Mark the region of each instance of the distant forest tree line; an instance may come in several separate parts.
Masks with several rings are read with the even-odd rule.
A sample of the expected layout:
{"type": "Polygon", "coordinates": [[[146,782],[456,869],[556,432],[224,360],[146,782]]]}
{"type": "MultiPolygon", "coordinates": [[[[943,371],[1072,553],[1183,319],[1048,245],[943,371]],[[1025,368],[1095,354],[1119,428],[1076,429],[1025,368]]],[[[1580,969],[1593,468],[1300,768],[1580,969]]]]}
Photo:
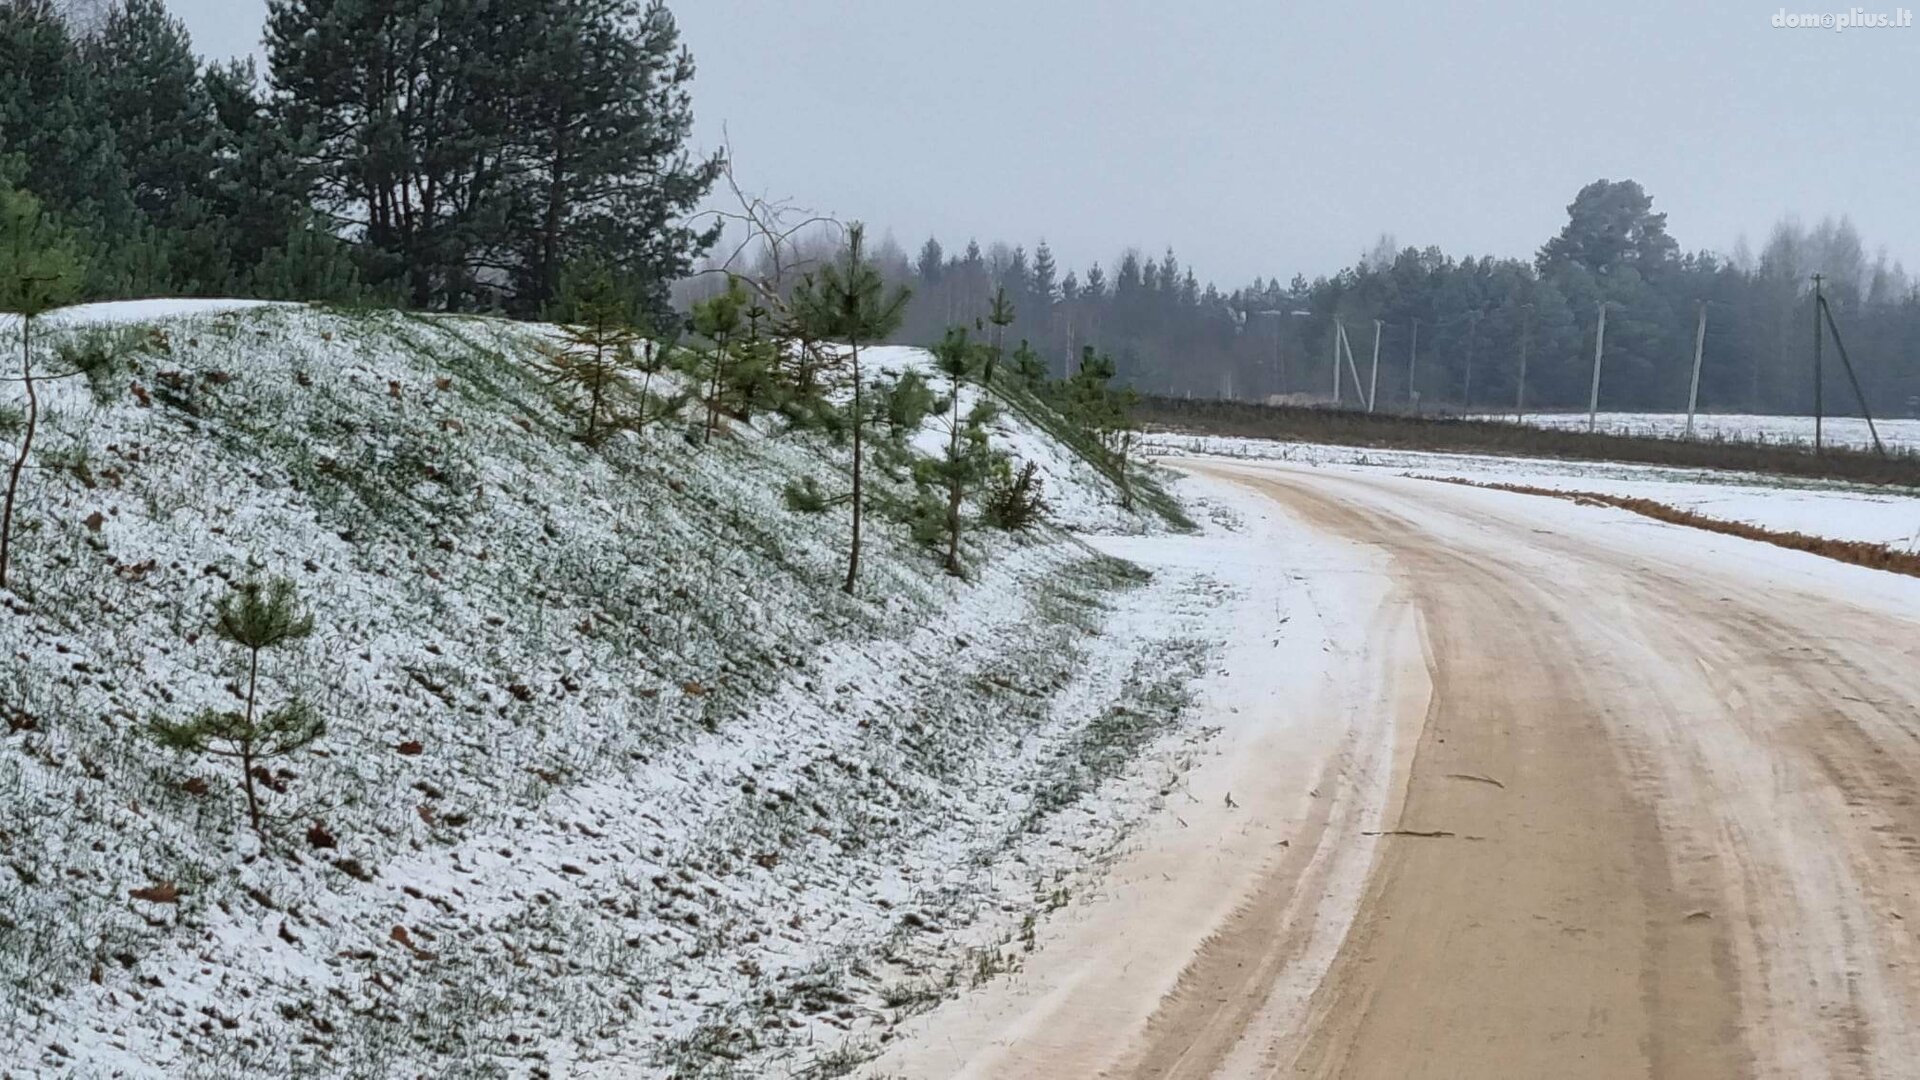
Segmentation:
{"type": "Polygon", "coordinates": [[[713,238],[689,217],[719,172],[719,160],[689,154],[691,61],[668,9],[654,0],[268,0],[264,74],[249,60],[202,64],[182,23],[158,0],[118,0],[82,26],[56,0],[0,0],[0,186],[27,191],[83,242],[89,299],[183,294],[364,300],[428,309],[497,310],[529,318],[547,311],[569,277],[591,263],[619,274],[642,314],[669,319],[668,289],[713,238]]]}
{"type": "MultiPolygon", "coordinates": [[[[944,325],[984,321],[1002,291],[1015,309],[1008,342],[1026,341],[1056,377],[1070,373],[1087,345],[1113,357],[1120,380],[1145,393],[1264,400],[1271,394],[1330,396],[1336,319],[1343,322],[1363,386],[1342,374],[1342,400],[1352,405],[1370,389],[1375,320],[1381,320],[1379,408],[1423,408],[1502,413],[1519,406],[1521,359],[1526,354],[1526,409],[1583,409],[1588,402],[1598,308],[1609,304],[1603,359],[1602,409],[1675,411],[1686,407],[1700,301],[1708,306],[1699,402],[1707,410],[1802,413],[1812,409],[1813,275],[1819,273],[1870,403],[1885,415],[1920,415],[1920,294],[1899,264],[1871,257],[1850,221],[1828,219],[1810,229],[1790,219],[1775,226],[1760,253],[1682,253],[1638,182],[1600,180],[1584,187],[1569,207],[1567,224],[1530,259],[1449,255],[1437,248],[1399,248],[1386,236],[1355,265],[1318,279],[1258,280],[1228,293],[1204,283],[1170,251],[1155,259],[1130,250],[1111,266],[1063,271],[1044,240],[1032,249],[1000,243],[949,250],[930,238],[914,253],[884,242],[874,255],[889,280],[912,286],[913,297],[896,340],[917,343],[934,340],[944,325]]],[[[1829,412],[1856,411],[1830,338],[1824,399],[1829,412]]]]}
{"type": "MultiPolygon", "coordinates": [[[[204,64],[162,0],[117,0],[80,26],[57,0],[0,0],[0,188],[30,192],[82,245],[86,299],[195,294],[352,301],[566,319],[579,282],[604,271],[615,275],[637,318],[664,333],[680,327],[687,302],[724,287],[732,257],[696,267],[729,215],[700,210],[726,161],[690,152],[692,60],[660,0],[268,0],[262,73],[249,60],[204,64]]],[[[933,345],[952,324],[987,328],[996,299],[1004,317],[990,330],[1058,379],[1073,376],[1090,346],[1141,392],[1254,400],[1331,392],[1336,320],[1345,327],[1364,385],[1341,384],[1348,403],[1370,388],[1375,319],[1381,322],[1377,400],[1384,406],[1504,411],[1519,405],[1522,355],[1529,409],[1585,406],[1598,308],[1608,304],[1602,405],[1615,409],[1684,408],[1699,303],[1708,305],[1701,405],[1715,411],[1805,412],[1813,404],[1811,275],[1820,273],[1871,403],[1888,415],[1920,412],[1920,297],[1899,265],[1871,258],[1847,221],[1777,225],[1760,253],[1682,253],[1637,182],[1599,180],[1578,192],[1564,229],[1529,259],[1460,256],[1381,241],[1367,257],[1329,277],[1258,280],[1225,293],[1175,258],[1129,251],[1109,267],[1062,268],[1046,245],[877,246],[873,253],[887,283],[913,290],[895,341],[933,345]]],[[[837,253],[837,233],[808,244],[816,257],[750,271],[785,292],[837,253]]],[[[1851,406],[1842,370],[1828,364],[1828,406],[1851,406]]]]}

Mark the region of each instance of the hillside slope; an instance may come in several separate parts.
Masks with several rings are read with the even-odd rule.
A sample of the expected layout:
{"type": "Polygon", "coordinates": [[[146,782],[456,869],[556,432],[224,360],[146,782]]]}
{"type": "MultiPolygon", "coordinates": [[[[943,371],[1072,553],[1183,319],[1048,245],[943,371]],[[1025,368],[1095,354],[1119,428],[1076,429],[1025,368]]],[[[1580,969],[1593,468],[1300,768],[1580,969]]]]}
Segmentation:
{"type": "MultiPolygon", "coordinates": [[[[113,333],[121,358],[52,385],[20,513],[14,591],[0,591],[0,808],[0,1043],[10,1075],[238,1076],[827,1075],[860,1059],[894,1016],[1007,963],[998,946],[1088,871],[1178,766],[1178,715],[1207,651],[1180,611],[1205,606],[1193,582],[1153,581],[1052,527],[1025,537],[980,530],[968,538],[969,580],[951,578],[895,524],[872,532],[860,596],[840,593],[845,514],[790,511],[781,490],[802,477],[844,485],[845,449],[770,421],[735,426],[704,447],[679,422],[587,449],[533,367],[553,329],[478,318],[327,312],[299,307],[165,304],[70,311],[55,337],[113,333]],[[234,764],[160,747],[150,723],[237,706],[244,655],[208,632],[215,603],[237,583],[280,575],[297,583],[317,628],[300,647],[263,654],[263,697],[306,699],[328,724],[321,740],[259,773],[269,822],[264,844],[250,832],[234,764]],[[1067,812],[1098,792],[1099,812],[1067,812]]],[[[997,425],[996,442],[1041,462],[1060,525],[1150,531],[1165,523],[1120,509],[1111,482],[1017,409],[997,425]]]]}

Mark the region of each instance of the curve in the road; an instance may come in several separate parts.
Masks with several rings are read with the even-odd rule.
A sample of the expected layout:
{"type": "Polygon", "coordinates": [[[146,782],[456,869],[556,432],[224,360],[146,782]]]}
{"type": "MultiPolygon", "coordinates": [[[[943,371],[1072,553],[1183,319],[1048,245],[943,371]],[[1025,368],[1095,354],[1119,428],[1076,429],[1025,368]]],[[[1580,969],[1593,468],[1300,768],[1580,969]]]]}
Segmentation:
{"type": "Polygon", "coordinates": [[[1385,746],[1348,747],[1321,784],[1330,794],[1284,855],[1257,866],[1175,973],[1133,972],[1164,990],[1150,1008],[1131,1012],[1100,979],[1060,986],[1033,1015],[946,1032],[946,1055],[893,1054],[911,1075],[1345,1078],[1920,1077],[1920,612],[1821,591],[1819,579],[1744,569],[1743,542],[1572,515],[1617,513],[1419,481],[1291,469],[1196,466],[1262,492],[1315,530],[1384,554],[1393,587],[1382,592],[1380,626],[1407,608],[1418,618],[1431,688],[1424,713],[1385,746]],[[1329,881],[1362,852],[1364,879],[1327,945],[1329,881]]]}

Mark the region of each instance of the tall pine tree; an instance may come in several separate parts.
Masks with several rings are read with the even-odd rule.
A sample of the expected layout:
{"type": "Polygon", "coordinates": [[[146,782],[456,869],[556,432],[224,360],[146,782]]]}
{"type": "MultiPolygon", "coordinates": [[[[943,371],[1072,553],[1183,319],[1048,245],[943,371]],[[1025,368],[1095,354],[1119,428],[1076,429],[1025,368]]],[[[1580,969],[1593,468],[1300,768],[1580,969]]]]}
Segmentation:
{"type": "Polygon", "coordinates": [[[392,283],[415,306],[470,307],[500,304],[520,314],[535,314],[555,295],[564,266],[590,253],[604,259],[645,296],[651,316],[668,315],[667,288],[714,239],[715,230],[690,227],[686,217],[719,173],[720,161],[689,157],[691,59],[664,4],[637,0],[269,0],[267,35],[276,113],[291,130],[313,138],[305,152],[317,200],[362,247],[362,265],[372,284],[392,283]]]}
{"type": "Polygon", "coordinates": [[[133,208],[92,73],[54,0],[5,0],[0,3],[0,159],[11,159],[8,180],[46,200],[46,206],[73,224],[123,230],[133,225],[133,208]]]}
{"type": "Polygon", "coordinates": [[[362,268],[375,285],[391,284],[415,307],[471,306],[483,302],[482,268],[504,263],[511,195],[507,177],[519,164],[507,152],[517,102],[513,92],[543,6],[530,0],[269,0],[265,40],[279,122],[314,138],[306,147],[318,201],[362,246],[362,268]]]}
{"type": "Polygon", "coordinates": [[[693,258],[718,238],[718,223],[700,231],[684,220],[720,173],[719,155],[696,161],[684,150],[692,122],[689,86],[695,70],[670,11],[658,0],[562,0],[542,6],[515,90],[525,117],[515,128],[525,162],[517,188],[512,228],[519,261],[515,276],[515,309],[534,312],[553,293],[562,265],[590,250],[611,261],[643,295],[650,317],[662,323],[669,314],[668,287],[691,270],[693,258]]]}
{"type": "Polygon", "coordinates": [[[125,171],[133,204],[150,222],[165,227],[201,224],[207,186],[213,170],[217,131],[212,106],[184,25],[168,13],[161,0],[122,0],[109,13],[99,33],[88,40],[86,50],[104,116],[125,171]]]}

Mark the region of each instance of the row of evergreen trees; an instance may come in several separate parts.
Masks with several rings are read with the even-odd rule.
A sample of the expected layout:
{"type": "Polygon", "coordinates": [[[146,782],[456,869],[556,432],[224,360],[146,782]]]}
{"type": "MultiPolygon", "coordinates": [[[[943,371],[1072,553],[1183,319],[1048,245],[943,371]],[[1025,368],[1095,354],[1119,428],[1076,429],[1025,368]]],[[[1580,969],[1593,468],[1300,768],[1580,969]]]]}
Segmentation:
{"type": "Polygon", "coordinates": [[[368,295],[421,308],[483,308],[538,315],[558,293],[568,265],[590,254],[616,269],[650,315],[668,315],[667,289],[711,238],[686,219],[718,174],[719,161],[689,155],[691,61],[668,9],[652,0],[270,0],[264,39],[268,68],[263,77],[249,60],[202,65],[182,24],[157,0],[117,0],[98,27],[74,28],[54,0],[0,0],[0,185],[30,191],[81,236],[88,255],[88,297],[221,294],[313,300],[368,295]]]}
{"type": "Polygon", "coordinates": [[[913,294],[903,285],[889,285],[868,254],[861,225],[853,224],[839,254],[799,275],[784,292],[732,276],[689,307],[685,334],[647,332],[635,318],[627,290],[607,266],[586,263],[563,283],[555,305],[570,314],[561,342],[541,366],[578,420],[578,439],[597,448],[626,433],[641,438],[678,420],[688,441],[705,447],[731,424],[777,415],[779,431],[817,435],[849,455],[846,488],[829,491],[812,478],[788,486],[785,501],[797,512],[847,511],[849,526],[843,589],[857,592],[870,516],[904,527],[915,540],[936,551],[949,574],[964,575],[962,537],[981,525],[1019,531],[1035,525],[1048,509],[1036,469],[991,446],[988,433],[1007,395],[1048,404],[1095,463],[1119,483],[1124,507],[1132,509],[1130,393],[1112,386],[1113,363],[1088,348],[1072,378],[1053,381],[1028,345],[1009,353],[999,330],[1015,319],[1011,301],[1000,293],[976,321],[997,331],[979,338],[959,319],[932,348],[930,368],[876,373],[865,356],[872,346],[898,334],[913,294]],[[930,422],[941,438],[937,453],[916,449],[912,438],[930,422]]]}
{"type": "MultiPolygon", "coordinates": [[[[1812,274],[1821,273],[1876,410],[1898,415],[1920,412],[1920,297],[1898,264],[1868,259],[1859,236],[1845,220],[1807,229],[1790,220],[1777,226],[1761,252],[1682,254],[1640,184],[1601,180],[1584,188],[1569,207],[1568,223],[1530,259],[1450,256],[1437,248],[1397,248],[1388,238],[1350,268],[1317,279],[1261,280],[1228,293],[1204,284],[1169,251],[1157,260],[1129,251],[1108,271],[1061,271],[1044,241],[1034,248],[972,243],[954,254],[930,238],[915,255],[883,250],[877,259],[888,276],[915,288],[899,340],[931,341],[942,324],[983,311],[1002,290],[1019,310],[1009,339],[1025,339],[1055,372],[1066,375],[1088,343],[1115,355],[1121,379],[1149,393],[1259,399],[1271,394],[1330,394],[1336,317],[1343,325],[1366,380],[1376,319],[1381,321],[1380,405],[1406,408],[1416,391],[1425,407],[1511,410],[1519,404],[1522,355],[1526,358],[1526,408],[1580,408],[1587,403],[1598,304],[1608,303],[1603,408],[1674,410],[1685,406],[1699,302],[1709,306],[1701,405],[1716,411],[1804,412],[1811,408],[1812,274]]],[[[1852,400],[1839,382],[1827,388],[1828,403],[1852,400]]],[[[1350,376],[1341,389],[1348,403],[1358,397],[1350,376]]]]}

